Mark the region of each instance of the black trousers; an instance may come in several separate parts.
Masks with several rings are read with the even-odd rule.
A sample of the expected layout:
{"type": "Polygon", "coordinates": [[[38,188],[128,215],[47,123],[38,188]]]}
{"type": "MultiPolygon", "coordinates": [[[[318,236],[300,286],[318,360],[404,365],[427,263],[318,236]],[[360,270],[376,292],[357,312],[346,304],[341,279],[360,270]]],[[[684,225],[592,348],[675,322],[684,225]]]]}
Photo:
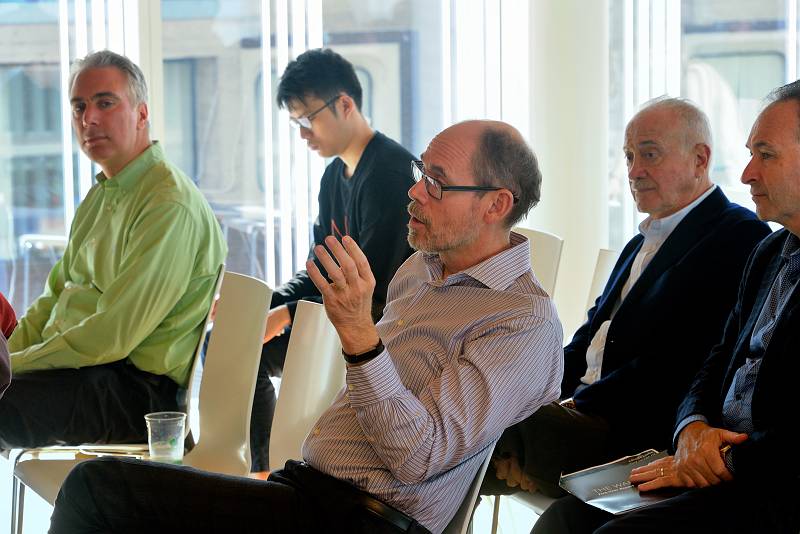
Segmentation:
{"type": "MultiPolygon", "coordinates": [[[[559,497],[566,494],[558,485],[560,475],[603,463],[610,460],[607,448],[609,429],[604,419],[564,407],[555,402],[543,406],[526,419],[504,431],[495,449],[495,455],[513,454],[519,459],[522,470],[535,482],[539,491],[548,496],[559,497]]],[[[502,495],[515,493],[520,489],[508,487],[504,480],[497,479],[494,467],[490,463],[480,491],[481,495],[502,495]]]]}
{"type": "Polygon", "coordinates": [[[214,474],[190,468],[126,459],[104,457],[79,464],[66,479],[57,498],[49,532],[53,534],[170,532],[213,533],[312,533],[327,532],[383,534],[397,533],[424,534],[427,530],[415,523],[405,530],[401,530],[361,507],[355,506],[349,497],[358,490],[348,484],[317,472],[298,462],[287,462],[286,467],[273,473],[267,481],[214,474]]]}
{"type": "Polygon", "coordinates": [[[263,345],[256,383],[251,415],[250,438],[251,462],[251,472],[269,471],[269,447],[271,427],[277,398],[270,377],[281,377],[288,346],[291,328],[288,328],[282,335],[274,338],[267,343],[263,345]]]}
{"type": "Polygon", "coordinates": [[[796,534],[800,528],[800,509],[797,505],[800,492],[792,481],[780,481],[781,473],[774,473],[774,479],[767,483],[731,482],[705,488],[692,490],[652,506],[613,519],[597,530],[597,534],[654,533],[682,533],[697,534],[712,533],[730,534],[737,533],[760,534],[796,534]]]}
{"type": "Polygon", "coordinates": [[[796,534],[800,528],[800,521],[796,503],[799,496],[797,489],[768,487],[751,484],[734,482],[707,488],[692,490],[652,506],[617,517],[587,504],[572,496],[561,498],[548,508],[535,524],[531,534],[583,534],[670,533],[704,534],[709,533],[746,533],[750,534],[767,533],[787,533],[796,534]]]}
{"type": "Polygon", "coordinates": [[[0,401],[0,449],[24,448],[54,445],[78,445],[88,443],[140,443],[148,441],[144,415],[151,412],[177,410],[177,384],[167,377],[146,373],[123,360],[110,364],[74,369],[62,369],[42,371],[14,375],[10,386],[0,401]]]}

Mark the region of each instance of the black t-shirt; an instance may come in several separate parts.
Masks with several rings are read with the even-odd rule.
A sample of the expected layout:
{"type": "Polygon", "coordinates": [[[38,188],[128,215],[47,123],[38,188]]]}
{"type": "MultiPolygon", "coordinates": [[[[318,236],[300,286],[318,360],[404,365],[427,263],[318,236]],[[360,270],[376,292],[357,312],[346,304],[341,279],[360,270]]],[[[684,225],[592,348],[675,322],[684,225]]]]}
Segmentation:
{"type": "MultiPolygon", "coordinates": [[[[352,237],[366,255],[376,280],[376,285],[373,297],[373,318],[377,320],[382,314],[389,282],[398,268],[413,253],[407,241],[407,225],[409,218],[406,207],[409,201],[407,193],[414,182],[410,170],[411,153],[381,133],[376,132],[365,149],[351,178],[345,177],[345,163],[338,157],[327,166],[321,180],[319,196],[319,214],[313,229],[314,243],[308,257],[314,259],[313,246],[324,243],[324,238],[332,234],[340,240],[345,235],[352,237]]],[[[272,300],[272,308],[286,303],[293,318],[297,300],[321,300],[321,296],[306,272],[302,269],[290,281],[275,290],[272,300]]]]}

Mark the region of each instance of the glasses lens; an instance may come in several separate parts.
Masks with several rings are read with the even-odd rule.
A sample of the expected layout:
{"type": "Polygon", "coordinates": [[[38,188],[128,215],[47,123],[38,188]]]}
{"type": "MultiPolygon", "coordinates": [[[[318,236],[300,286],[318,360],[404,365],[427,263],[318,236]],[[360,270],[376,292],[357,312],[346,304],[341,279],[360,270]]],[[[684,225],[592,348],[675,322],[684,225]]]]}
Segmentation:
{"type": "Polygon", "coordinates": [[[300,117],[298,118],[290,117],[290,123],[293,127],[297,128],[301,128],[311,129],[311,123],[307,117],[300,117]]]}
{"type": "Polygon", "coordinates": [[[412,161],[411,164],[412,176],[415,182],[419,182],[423,177],[422,169],[420,167],[420,163],[416,161],[412,161]]]}
{"type": "Polygon", "coordinates": [[[425,175],[425,184],[428,194],[432,197],[436,199],[441,200],[442,194],[441,184],[437,181],[425,175]]]}

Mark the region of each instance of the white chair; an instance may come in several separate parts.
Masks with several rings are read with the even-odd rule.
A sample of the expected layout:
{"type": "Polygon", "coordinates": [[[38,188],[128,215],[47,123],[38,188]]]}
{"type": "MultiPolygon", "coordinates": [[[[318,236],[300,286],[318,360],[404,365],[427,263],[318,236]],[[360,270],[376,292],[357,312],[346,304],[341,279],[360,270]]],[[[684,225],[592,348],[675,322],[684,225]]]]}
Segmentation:
{"type": "Polygon", "coordinates": [[[606,284],[616,262],[619,256],[619,252],[607,249],[599,249],[598,255],[591,283],[587,304],[587,310],[593,306],[597,297],[601,294],[606,284]]]}
{"type": "MultiPolygon", "coordinates": [[[[249,434],[251,410],[267,312],[272,292],[264,282],[241,274],[226,272],[222,283],[213,331],[207,353],[200,386],[199,407],[200,431],[197,444],[184,458],[184,464],[210,471],[234,475],[246,475],[250,468],[249,434]]],[[[71,459],[32,459],[19,461],[14,468],[15,492],[18,497],[18,504],[12,511],[12,532],[21,533],[25,486],[32,489],[52,505],[63,482],[72,467],[83,461],[102,454],[85,455],[74,451],[60,451],[61,456],[71,454],[71,459]]],[[[129,455],[142,456],[141,452],[129,455]]]]}
{"type": "Polygon", "coordinates": [[[558,273],[563,244],[563,239],[551,233],[521,227],[517,227],[512,230],[525,236],[530,240],[531,248],[531,262],[534,273],[545,291],[553,298],[558,273]]]}
{"type": "Polygon", "coordinates": [[[468,534],[475,507],[479,494],[479,490],[491,459],[495,444],[492,444],[484,461],[475,476],[462,503],[448,525],[443,531],[443,534],[468,534]]]}
{"type": "Polygon", "coordinates": [[[302,443],[323,411],[329,407],[345,384],[345,365],[337,332],[328,319],[323,306],[314,302],[298,301],[284,365],[280,388],[271,429],[269,453],[271,471],[282,467],[288,459],[300,459],[302,443]]]}
{"type": "MultiPolygon", "coordinates": [[[[607,282],[620,253],[607,249],[599,249],[598,256],[591,283],[587,304],[587,310],[593,306],[596,299],[601,293],[607,282]]],[[[512,495],[512,498],[523,503],[531,509],[538,515],[541,515],[556,499],[544,495],[539,492],[530,493],[530,492],[521,491],[512,495]]]]}

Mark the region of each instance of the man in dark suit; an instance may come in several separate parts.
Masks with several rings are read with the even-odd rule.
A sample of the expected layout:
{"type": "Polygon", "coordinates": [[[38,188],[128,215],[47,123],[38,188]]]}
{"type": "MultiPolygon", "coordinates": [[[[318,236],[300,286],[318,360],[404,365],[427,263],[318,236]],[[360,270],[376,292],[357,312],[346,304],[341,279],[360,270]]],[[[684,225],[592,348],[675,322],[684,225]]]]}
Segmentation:
{"type": "Polygon", "coordinates": [[[712,351],[680,407],[674,436],[677,442],[676,454],[634,471],[630,480],[643,492],[663,488],[687,488],[682,494],[609,523],[599,531],[604,532],[799,532],[800,518],[798,480],[800,468],[796,452],[799,437],[793,399],[800,373],[800,292],[797,288],[800,266],[800,80],[775,90],[754,125],[747,144],[752,156],[741,178],[749,186],[760,218],[780,223],[785,227],[760,243],[746,266],[735,307],[729,317],[722,340],[712,351]]]}
{"type": "Polygon", "coordinates": [[[561,392],[562,402],[544,406],[526,420],[508,429],[498,444],[494,473],[489,474],[482,493],[512,493],[516,486],[555,497],[563,495],[557,484],[559,475],[648,448],[667,448],[671,440],[671,425],[677,407],[710,348],[719,338],[726,318],[735,301],[737,283],[749,253],[770,230],[751,212],[728,201],[720,189],[710,181],[711,137],[706,115],[687,100],[661,98],[647,104],[627,125],[624,147],[631,191],[639,211],[650,215],[639,227],[641,232],[626,245],[601,296],[588,313],[588,319],[565,348],[564,373],[561,392]]]}

